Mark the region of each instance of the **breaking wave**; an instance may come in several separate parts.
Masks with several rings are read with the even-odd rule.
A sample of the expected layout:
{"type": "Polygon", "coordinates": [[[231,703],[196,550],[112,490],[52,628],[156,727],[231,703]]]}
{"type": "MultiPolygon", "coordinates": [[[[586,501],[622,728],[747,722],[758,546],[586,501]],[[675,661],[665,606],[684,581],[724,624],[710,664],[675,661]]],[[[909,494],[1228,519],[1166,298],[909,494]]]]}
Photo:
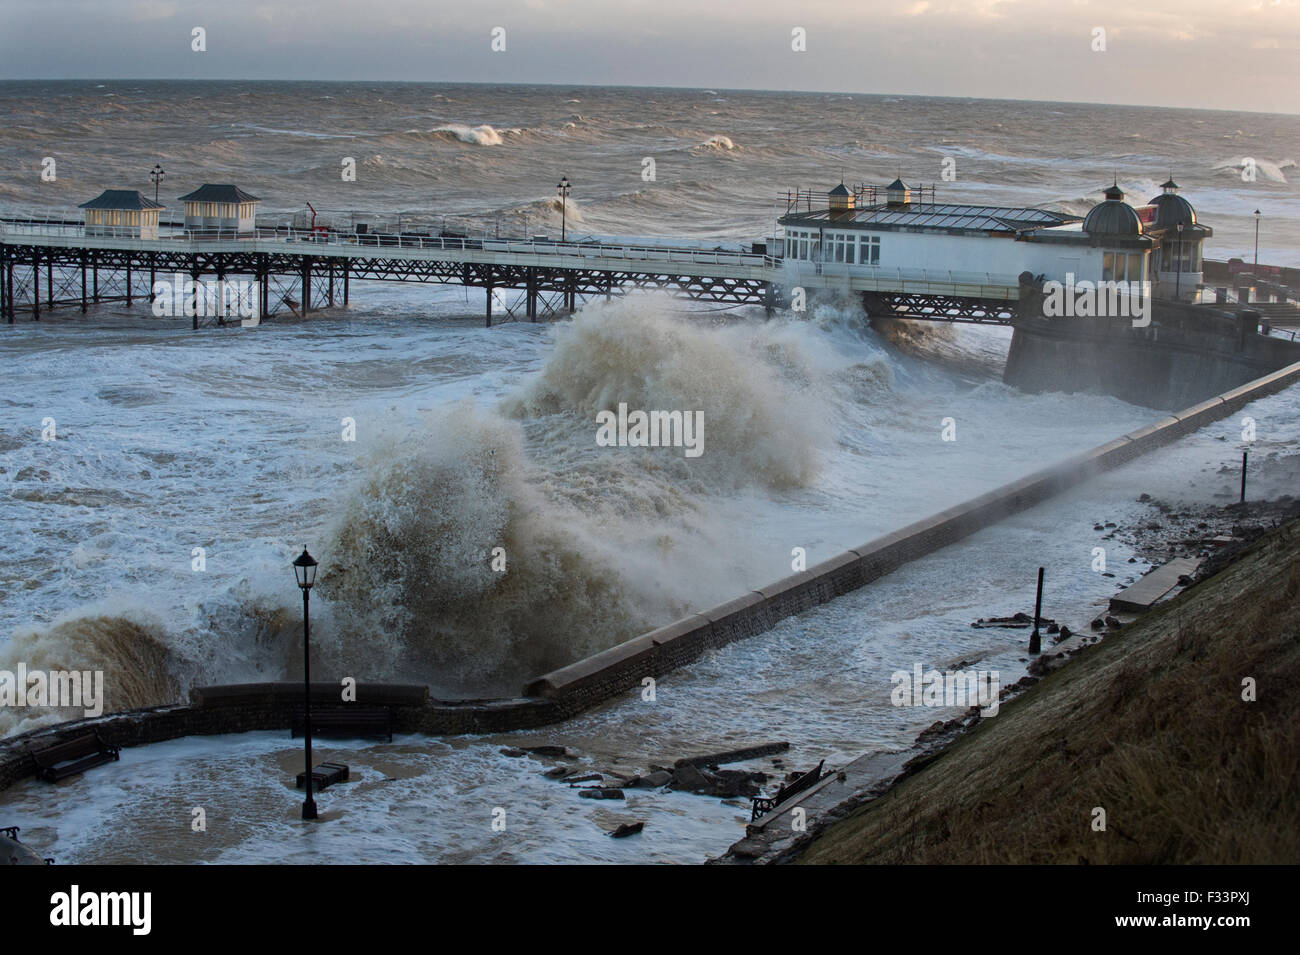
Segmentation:
{"type": "Polygon", "coordinates": [[[429,131],[433,133],[446,134],[466,144],[491,146],[503,144],[504,140],[501,134],[491,126],[486,124],[473,127],[462,124],[448,124],[434,128],[429,131]]]}
{"type": "MultiPolygon", "coordinates": [[[[654,296],[636,296],[586,309],[558,331],[555,350],[535,380],[502,407],[514,417],[564,414],[581,422],[593,432],[596,412],[615,411],[622,402],[632,409],[702,411],[705,428],[704,455],[690,462],[713,486],[732,487],[754,484],[776,489],[809,484],[817,474],[822,450],[831,439],[829,427],[810,394],[823,390],[822,370],[801,348],[798,336],[780,322],[769,327],[749,324],[712,328],[668,314],[665,301],[654,296]]],[[[640,449],[657,455],[668,449],[640,449]]]]}
{"type": "MultiPolygon", "coordinates": [[[[184,693],[176,674],[176,653],[169,647],[168,634],[161,622],[142,612],[97,612],[93,610],[66,613],[46,627],[19,628],[0,649],[0,669],[15,673],[21,663],[30,671],[104,671],[104,712],[178,702],[184,693]]],[[[49,708],[31,709],[0,707],[0,738],[61,721],[81,719],[85,714],[83,708],[49,708]]]]}
{"type": "Polygon", "coordinates": [[[591,523],[541,494],[524,449],[521,427],[468,401],[430,415],[419,432],[388,436],[367,464],[365,478],[349,498],[328,539],[329,564],[317,587],[330,604],[326,655],[365,670],[423,678],[442,688],[483,693],[517,692],[524,680],[633,635],[645,626],[654,601],[625,574],[629,565],[591,523]]]}

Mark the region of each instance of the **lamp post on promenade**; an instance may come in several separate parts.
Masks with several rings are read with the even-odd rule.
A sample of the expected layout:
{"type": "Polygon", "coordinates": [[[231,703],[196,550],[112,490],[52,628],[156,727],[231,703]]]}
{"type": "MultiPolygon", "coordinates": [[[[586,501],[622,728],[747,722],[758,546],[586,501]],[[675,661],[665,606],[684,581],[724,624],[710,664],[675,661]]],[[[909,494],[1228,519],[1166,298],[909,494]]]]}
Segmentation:
{"type": "Polygon", "coordinates": [[[318,563],[308,552],[304,545],[303,552],[293,563],[296,578],[303,595],[304,618],[304,729],[306,770],[304,783],[305,797],[302,808],[302,817],[305,821],[318,819],[318,812],[313,796],[312,732],[310,694],[309,612],[309,593],[315,581],[318,563]]]}

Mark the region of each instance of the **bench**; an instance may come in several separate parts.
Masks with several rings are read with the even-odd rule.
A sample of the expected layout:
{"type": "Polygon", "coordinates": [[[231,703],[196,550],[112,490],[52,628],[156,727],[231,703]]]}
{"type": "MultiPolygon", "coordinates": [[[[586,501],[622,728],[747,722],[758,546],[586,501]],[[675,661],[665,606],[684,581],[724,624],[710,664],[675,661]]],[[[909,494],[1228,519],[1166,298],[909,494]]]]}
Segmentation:
{"type": "Polygon", "coordinates": [[[120,759],[119,749],[104,742],[97,732],[89,732],[71,740],[29,751],[36,766],[36,773],[41,779],[52,783],[102,764],[120,759]]]}
{"type": "MultiPolygon", "coordinates": [[[[313,737],[341,739],[367,739],[392,741],[391,712],[387,709],[371,709],[350,708],[346,709],[313,710],[311,716],[313,737]]],[[[304,732],[304,712],[298,709],[291,723],[291,738],[302,736],[304,732]]]]}
{"type": "MultiPolygon", "coordinates": [[[[344,764],[327,762],[319,765],[312,771],[312,792],[318,792],[335,783],[349,781],[349,767],[344,764]]],[[[305,771],[297,774],[296,783],[298,789],[304,789],[306,775],[305,771]]]]}
{"type": "Polygon", "coordinates": [[[818,766],[792,781],[781,786],[775,796],[770,798],[758,797],[752,797],[752,807],[751,822],[755,821],[792,797],[810,788],[822,778],[823,761],[818,766]]]}

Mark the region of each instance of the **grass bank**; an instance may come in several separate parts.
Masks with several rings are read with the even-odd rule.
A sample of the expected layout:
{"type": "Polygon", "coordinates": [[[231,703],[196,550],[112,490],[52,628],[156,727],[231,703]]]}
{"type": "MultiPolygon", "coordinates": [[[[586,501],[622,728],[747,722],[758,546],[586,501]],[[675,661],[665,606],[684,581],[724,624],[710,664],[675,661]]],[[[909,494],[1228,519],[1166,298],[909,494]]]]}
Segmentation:
{"type": "Polygon", "coordinates": [[[1300,713],[1296,705],[1300,657],[1300,521],[1293,521],[1257,540],[1230,566],[1087,651],[981,722],[932,760],[816,837],[796,860],[802,864],[899,863],[1219,864],[1300,862],[1300,713]],[[1255,702],[1243,701],[1243,679],[1255,680],[1255,702]],[[1105,811],[1105,831],[1093,828],[1098,806],[1105,811]]]}

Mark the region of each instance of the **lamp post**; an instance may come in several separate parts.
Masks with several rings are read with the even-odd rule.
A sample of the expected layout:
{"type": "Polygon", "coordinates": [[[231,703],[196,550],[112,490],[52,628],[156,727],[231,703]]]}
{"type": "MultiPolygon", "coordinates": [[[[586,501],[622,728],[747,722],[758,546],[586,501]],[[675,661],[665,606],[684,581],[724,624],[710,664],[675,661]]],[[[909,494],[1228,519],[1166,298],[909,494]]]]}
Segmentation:
{"type": "Polygon", "coordinates": [[[150,177],[155,187],[155,202],[158,202],[159,185],[161,181],[165,176],[165,172],[160,164],[156,164],[150,172],[150,177]]]}
{"type": "Polygon", "coordinates": [[[310,701],[309,610],[309,594],[315,580],[318,563],[308,552],[304,545],[303,552],[293,563],[297,583],[303,593],[304,615],[304,728],[306,769],[304,785],[306,795],[302,808],[302,817],[305,821],[318,819],[317,808],[313,798],[312,732],[310,701]]]}
{"type": "Polygon", "coordinates": [[[571,185],[566,176],[562,178],[557,186],[558,192],[561,198],[562,218],[562,243],[566,242],[567,198],[571,189],[571,185]]]}
{"type": "Polygon", "coordinates": [[[1177,224],[1178,246],[1176,262],[1176,292],[1175,297],[1176,301],[1181,301],[1180,292],[1180,283],[1183,266],[1183,243],[1182,238],[1184,225],[1181,221],[1177,224]]]}
{"type": "Polygon", "coordinates": [[[1259,231],[1261,212],[1257,208],[1254,213],[1255,221],[1255,239],[1254,266],[1256,278],[1258,278],[1259,240],[1259,231]]]}

